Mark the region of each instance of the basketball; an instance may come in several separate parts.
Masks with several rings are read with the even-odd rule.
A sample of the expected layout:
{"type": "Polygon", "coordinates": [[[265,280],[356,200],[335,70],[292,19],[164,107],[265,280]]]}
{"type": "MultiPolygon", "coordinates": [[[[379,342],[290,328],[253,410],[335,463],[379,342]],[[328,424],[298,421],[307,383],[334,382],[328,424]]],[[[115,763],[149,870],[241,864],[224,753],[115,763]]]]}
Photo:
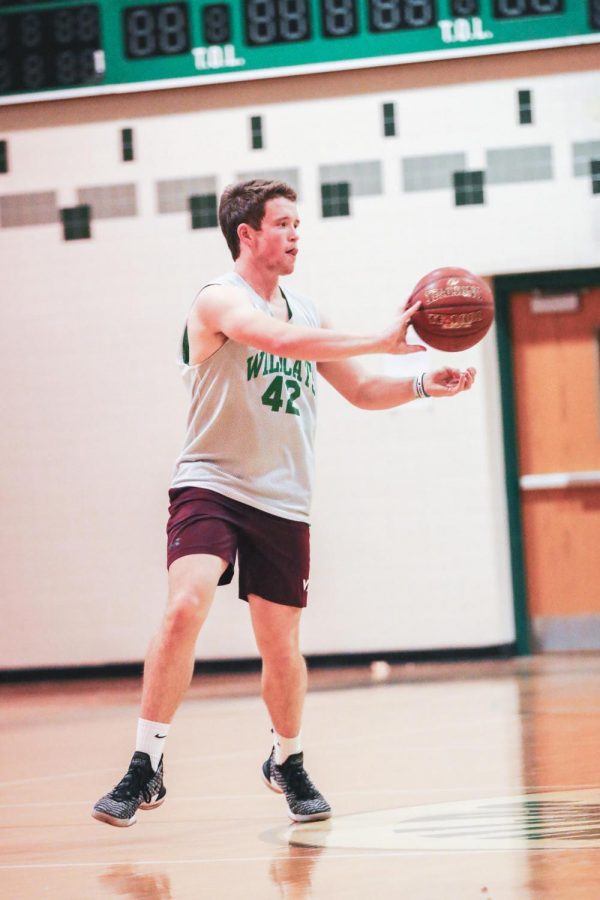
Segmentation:
{"type": "Polygon", "coordinates": [[[480,277],[460,268],[447,267],[434,270],[419,280],[410,297],[407,307],[420,300],[421,306],[412,316],[411,323],[420,339],[433,348],[451,352],[465,350],[477,344],[487,333],[494,319],[494,302],[490,286],[480,277]]]}

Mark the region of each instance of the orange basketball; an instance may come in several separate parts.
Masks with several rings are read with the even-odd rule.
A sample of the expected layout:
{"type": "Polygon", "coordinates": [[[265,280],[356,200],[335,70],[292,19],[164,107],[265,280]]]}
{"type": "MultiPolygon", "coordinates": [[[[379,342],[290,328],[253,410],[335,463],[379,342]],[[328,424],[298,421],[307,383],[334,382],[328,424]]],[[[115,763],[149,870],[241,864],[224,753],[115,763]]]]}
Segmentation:
{"type": "Polygon", "coordinates": [[[430,347],[452,352],[468,349],[478,343],[488,331],[494,319],[494,301],[490,287],[483,279],[461,268],[448,267],[434,270],[420,279],[413,291],[407,305],[420,301],[422,306],[411,317],[411,322],[418,336],[430,347]]]}

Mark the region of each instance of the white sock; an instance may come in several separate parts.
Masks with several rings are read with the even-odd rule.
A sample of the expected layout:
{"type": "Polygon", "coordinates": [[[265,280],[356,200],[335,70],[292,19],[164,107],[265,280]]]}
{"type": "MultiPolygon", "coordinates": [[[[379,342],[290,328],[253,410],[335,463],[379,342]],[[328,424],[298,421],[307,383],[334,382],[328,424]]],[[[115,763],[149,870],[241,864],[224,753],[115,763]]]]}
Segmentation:
{"type": "Polygon", "coordinates": [[[301,731],[297,736],[289,738],[280,735],[272,728],[273,738],[273,743],[275,754],[275,763],[279,765],[283,764],[290,755],[298,753],[302,751],[302,744],[301,731]]]}
{"type": "Polygon", "coordinates": [[[151,721],[139,717],[138,722],[135,750],[147,753],[150,757],[152,768],[156,771],[160,762],[161,757],[164,751],[164,747],[170,726],[170,724],[151,721]]]}

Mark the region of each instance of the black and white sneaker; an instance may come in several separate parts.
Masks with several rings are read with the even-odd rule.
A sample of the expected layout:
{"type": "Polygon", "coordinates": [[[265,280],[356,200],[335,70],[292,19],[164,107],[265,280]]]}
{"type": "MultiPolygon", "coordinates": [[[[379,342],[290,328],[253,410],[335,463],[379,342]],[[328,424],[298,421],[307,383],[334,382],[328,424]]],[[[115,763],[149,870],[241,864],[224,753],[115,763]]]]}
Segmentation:
{"type": "Polygon", "coordinates": [[[297,822],[305,822],[326,819],[331,816],[331,807],[313,784],[303,766],[303,752],[290,755],[282,765],[275,764],[274,749],[269,757],[262,767],[262,773],[264,781],[271,790],[285,795],[290,818],[297,822]]]}
{"type": "Polygon", "coordinates": [[[118,827],[125,827],[135,824],[137,808],[152,809],[162,804],[167,791],[163,784],[163,763],[162,756],[156,773],[152,768],[149,755],[137,750],[133,755],[127,772],[120,782],[94,805],[92,815],[96,819],[118,827]]]}

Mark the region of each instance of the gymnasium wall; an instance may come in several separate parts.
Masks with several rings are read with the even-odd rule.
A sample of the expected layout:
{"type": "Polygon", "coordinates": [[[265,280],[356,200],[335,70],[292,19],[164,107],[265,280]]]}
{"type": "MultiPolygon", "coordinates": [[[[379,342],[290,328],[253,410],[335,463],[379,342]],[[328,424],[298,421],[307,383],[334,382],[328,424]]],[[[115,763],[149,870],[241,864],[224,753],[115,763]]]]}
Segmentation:
{"type": "MultiPolygon", "coordinates": [[[[334,92],[306,96],[297,79],[226,90],[227,101],[216,109],[208,88],[191,91],[156,93],[0,110],[0,141],[6,141],[8,171],[0,175],[1,343],[0,470],[3,626],[0,630],[0,669],[140,661],[164,606],[166,491],[185,428],[187,401],[174,359],[188,308],[202,283],[231,264],[208,205],[193,227],[189,196],[210,197],[239,176],[282,174],[300,190],[301,250],[292,284],[315,297],[340,329],[363,333],[382,328],[424,272],[441,265],[459,265],[484,275],[597,265],[600,243],[600,203],[589,162],[600,157],[600,74],[593,70],[477,79],[475,61],[469,75],[461,83],[419,86],[398,74],[391,89],[357,87],[360,76],[336,74],[334,92]],[[90,238],[76,219],[66,241],[60,209],[90,206],[90,238]],[[349,207],[344,209],[344,189],[323,209],[322,184],[347,185],[349,207]],[[252,119],[260,118],[263,148],[252,148],[252,119]],[[133,160],[123,160],[123,129],[131,129],[133,160]],[[384,107],[393,110],[395,134],[384,134],[384,107]]],[[[386,413],[354,410],[321,381],[311,589],[302,642],[307,654],[483,647],[513,642],[514,636],[496,346],[493,332],[480,346],[451,358],[432,350],[421,356],[365,359],[372,369],[408,375],[447,362],[478,367],[476,389],[451,401],[423,401],[386,413]]],[[[233,588],[221,589],[197,647],[199,659],[234,658],[256,655],[246,610],[233,588]]]]}

